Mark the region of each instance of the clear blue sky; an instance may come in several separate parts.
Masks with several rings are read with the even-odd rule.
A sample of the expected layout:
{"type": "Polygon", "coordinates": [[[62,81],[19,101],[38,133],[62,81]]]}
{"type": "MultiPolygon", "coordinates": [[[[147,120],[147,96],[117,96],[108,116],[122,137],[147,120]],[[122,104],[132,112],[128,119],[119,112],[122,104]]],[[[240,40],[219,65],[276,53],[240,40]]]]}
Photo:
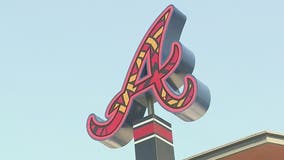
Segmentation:
{"type": "Polygon", "coordinates": [[[206,115],[198,121],[187,123],[156,105],[157,114],[172,123],[174,135],[175,154],[177,160],[185,158],[189,156],[263,130],[268,130],[284,132],[284,111],[283,100],[284,78],[283,74],[284,62],[284,31],[283,10],[284,2],[280,0],[263,1],[259,0],[185,0],[133,1],[59,0],[38,1],[34,0],[0,0],[0,155],[0,159],[13,160],[21,159],[26,160],[76,160],[80,159],[107,160],[117,159],[134,160],[134,154],[133,141],[123,148],[114,150],[107,148],[87,135],[85,127],[87,116],[91,113],[95,113],[103,117],[107,105],[114,95],[119,91],[134,53],[147,29],[162,10],[168,5],[172,3],[187,16],[188,20],[182,34],[181,41],[194,52],[196,57],[195,76],[209,86],[212,96],[211,105],[206,115]]]}

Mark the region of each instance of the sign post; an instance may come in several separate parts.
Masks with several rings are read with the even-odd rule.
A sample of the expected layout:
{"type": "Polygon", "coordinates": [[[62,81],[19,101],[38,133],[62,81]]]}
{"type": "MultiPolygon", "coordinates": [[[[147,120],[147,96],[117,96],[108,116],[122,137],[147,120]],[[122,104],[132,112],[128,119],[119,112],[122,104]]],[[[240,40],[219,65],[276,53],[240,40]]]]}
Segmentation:
{"type": "Polygon", "coordinates": [[[105,113],[106,121],[93,114],[88,117],[87,124],[87,130],[90,137],[101,142],[111,148],[118,148],[124,146],[134,137],[136,156],[136,160],[174,160],[174,151],[171,124],[154,114],[154,103],[157,102],[165,109],[185,121],[192,121],[196,120],[205,114],[209,107],[210,101],[210,93],[208,87],[198,80],[192,74],[195,63],[195,59],[193,53],[186,48],[179,40],[183,28],[187,17],[183,14],[172,5],[170,5],[161,13],[146,33],[137,50],[132,61],[122,87],[118,93],[111,101],[105,113]],[[148,108],[148,116],[144,117],[146,108],[148,108]]]}
{"type": "Polygon", "coordinates": [[[133,123],[133,133],[135,148],[135,154],[136,160],[174,160],[174,154],[173,139],[171,125],[170,123],[155,115],[154,110],[154,104],[153,100],[151,96],[147,96],[148,104],[148,116],[145,117],[133,123]]]}
{"type": "Polygon", "coordinates": [[[159,117],[153,114],[146,117],[145,117],[134,124],[134,136],[135,150],[136,160],[174,160],[174,154],[173,139],[172,135],[171,124],[159,117]]]}

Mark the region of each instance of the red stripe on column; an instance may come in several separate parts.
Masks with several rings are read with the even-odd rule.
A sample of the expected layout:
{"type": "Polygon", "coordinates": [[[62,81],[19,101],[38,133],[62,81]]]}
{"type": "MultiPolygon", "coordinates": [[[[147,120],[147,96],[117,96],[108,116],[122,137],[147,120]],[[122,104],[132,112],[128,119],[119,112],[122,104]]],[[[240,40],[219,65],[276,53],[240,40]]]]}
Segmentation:
{"type": "Polygon", "coordinates": [[[142,138],[144,138],[151,135],[156,134],[160,136],[168,141],[172,143],[173,142],[172,133],[171,131],[160,125],[154,122],[151,122],[147,124],[138,128],[135,128],[134,131],[134,140],[136,141],[142,138]]]}

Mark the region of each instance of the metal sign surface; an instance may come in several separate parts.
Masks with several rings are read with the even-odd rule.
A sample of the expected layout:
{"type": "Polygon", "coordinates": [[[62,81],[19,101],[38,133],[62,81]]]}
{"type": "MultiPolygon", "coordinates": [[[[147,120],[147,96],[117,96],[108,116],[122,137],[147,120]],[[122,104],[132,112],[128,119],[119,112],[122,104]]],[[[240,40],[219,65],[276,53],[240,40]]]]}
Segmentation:
{"type": "Polygon", "coordinates": [[[209,89],[192,75],[195,63],[194,54],[184,47],[179,41],[182,30],[186,20],[186,16],[179,11],[171,4],[159,16],[148,30],[140,44],[134,56],[121,89],[109,104],[105,113],[106,121],[104,121],[94,114],[89,115],[87,122],[87,130],[89,135],[94,139],[100,141],[109,147],[116,148],[126,145],[133,137],[132,129],[133,122],[144,117],[144,114],[147,107],[147,100],[149,96],[161,105],[165,109],[169,111],[185,121],[193,121],[201,117],[208,109],[210,102],[210,94],[209,89]],[[179,90],[182,86],[183,88],[181,94],[179,90]]]}

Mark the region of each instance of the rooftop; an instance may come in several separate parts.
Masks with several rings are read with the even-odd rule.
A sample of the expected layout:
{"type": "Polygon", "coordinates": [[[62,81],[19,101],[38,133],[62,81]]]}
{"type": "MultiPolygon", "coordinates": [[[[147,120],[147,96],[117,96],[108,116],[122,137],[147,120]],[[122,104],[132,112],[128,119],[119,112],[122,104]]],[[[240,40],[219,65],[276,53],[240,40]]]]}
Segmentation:
{"type": "Polygon", "coordinates": [[[263,132],[258,133],[239,140],[204,152],[185,159],[186,160],[269,160],[279,160],[279,158],[283,159],[284,157],[284,134],[267,131],[263,131],[263,132]]]}

